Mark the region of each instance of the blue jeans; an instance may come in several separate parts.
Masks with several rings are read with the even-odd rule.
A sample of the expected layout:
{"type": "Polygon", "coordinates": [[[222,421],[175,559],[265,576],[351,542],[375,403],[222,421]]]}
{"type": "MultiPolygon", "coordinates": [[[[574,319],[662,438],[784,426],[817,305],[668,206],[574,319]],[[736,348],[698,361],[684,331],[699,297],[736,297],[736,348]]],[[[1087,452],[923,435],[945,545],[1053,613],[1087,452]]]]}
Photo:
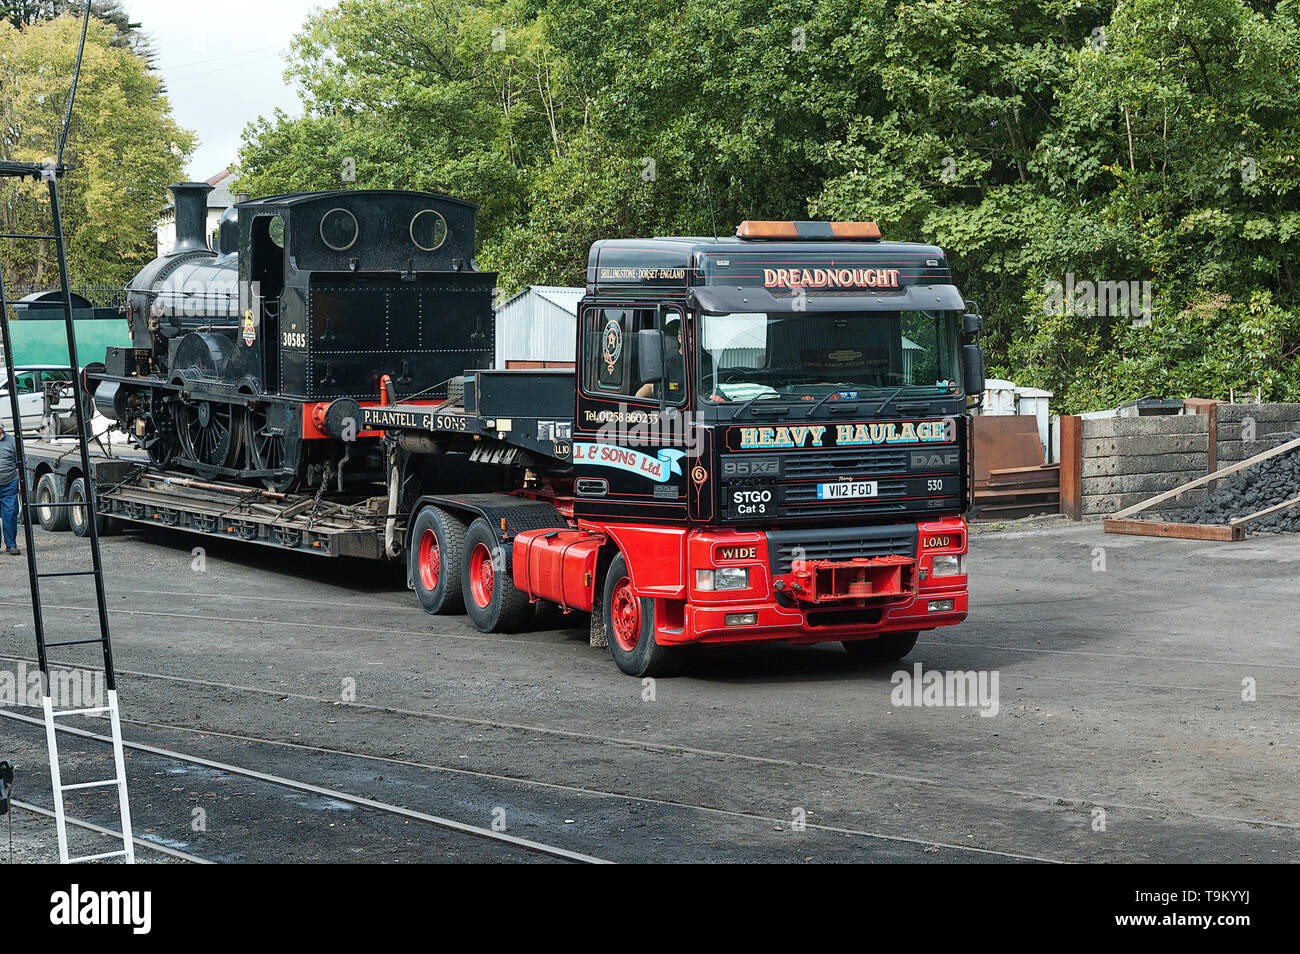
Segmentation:
{"type": "Polygon", "coordinates": [[[10,484],[0,488],[0,523],[3,529],[3,540],[5,547],[11,548],[16,547],[17,522],[19,498],[19,484],[17,479],[10,484]]]}

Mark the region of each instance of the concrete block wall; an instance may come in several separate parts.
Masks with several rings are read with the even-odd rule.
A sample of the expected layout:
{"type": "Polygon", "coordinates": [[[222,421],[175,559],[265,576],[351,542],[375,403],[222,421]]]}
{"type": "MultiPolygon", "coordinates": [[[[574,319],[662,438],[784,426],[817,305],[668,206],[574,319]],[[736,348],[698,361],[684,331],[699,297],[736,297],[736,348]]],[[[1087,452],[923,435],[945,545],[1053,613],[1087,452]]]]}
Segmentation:
{"type": "MultiPolygon", "coordinates": [[[[1128,418],[1086,419],[1082,421],[1081,495],[1083,515],[1109,515],[1206,474],[1209,461],[1209,419],[1204,415],[1171,415],[1128,418]]],[[[1197,488],[1179,500],[1183,503],[1193,503],[1206,492],[1197,488]]]]}
{"type": "Polygon", "coordinates": [[[1300,428],[1300,404],[1223,404],[1216,407],[1217,429],[1216,454],[1219,467],[1227,466],[1265,451],[1291,438],[1292,431],[1300,428]],[[1247,423],[1253,425],[1254,440],[1242,440],[1248,433],[1247,423]]]}

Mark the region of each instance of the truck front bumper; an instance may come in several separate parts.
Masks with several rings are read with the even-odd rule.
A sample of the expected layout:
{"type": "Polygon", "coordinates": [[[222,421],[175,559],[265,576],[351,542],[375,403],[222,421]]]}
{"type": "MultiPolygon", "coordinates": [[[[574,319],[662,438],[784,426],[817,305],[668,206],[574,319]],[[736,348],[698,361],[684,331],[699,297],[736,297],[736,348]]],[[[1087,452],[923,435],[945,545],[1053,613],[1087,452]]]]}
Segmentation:
{"type": "Polygon", "coordinates": [[[804,643],[875,637],[886,633],[918,631],[964,622],[968,614],[968,595],[964,577],[945,579],[949,585],[922,589],[915,598],[877,608],[806,611],[779,605],[774,598],[759,602],[742,602],[702,606],[687,602],[685,609],[685,626],[679,631],[660,629],[656,637],[663,644],[739,642],[773,640],[804,643]],[[932,603],[943,607],[931,610],[932,603]]]}
{"type": "Polygon", "coordinates": [[[657,640],[664,644],[751,642],[771,640],[804,643],[878,637],[883,634],[919,631],[960,623],[966,619],[969,605],[965,564],[967,538],[965,522],[960,518],[948,518],[919,524],[912,591],[899,596],[896,592],[878,600],[829,599],[822,601],[805,592],[802,599],[788,589],[789,574],[773,577],[763,533],[739,531],[692,531],[686,547],[690,569],[726,566],[748,566],[750,586],[743,590],[700,591],[688,583],[686,600],[656,599],[657,640]],[[960,574],[935,576],[936,556],[951,565],[959,558],[960,574]]]}

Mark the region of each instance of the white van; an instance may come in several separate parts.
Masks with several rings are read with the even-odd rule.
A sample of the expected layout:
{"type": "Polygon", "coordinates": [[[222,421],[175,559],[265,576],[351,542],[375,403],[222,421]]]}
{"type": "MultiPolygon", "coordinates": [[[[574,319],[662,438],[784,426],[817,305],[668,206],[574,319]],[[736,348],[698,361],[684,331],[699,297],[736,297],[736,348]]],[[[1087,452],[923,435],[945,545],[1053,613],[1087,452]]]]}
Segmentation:
{"type": "MultiPolygon", "coordinates": [[[[15,368],[20,419],[24,433],[37,431],[41,426],[45,411],[45,387],[47,383],[71,381],[70,371],[66,366],[48,365],[22,365],[15,368]]],[[[10,384],[5,369],[0,364],[0,420],[8,430],[13,431],[11,402],[9,391],[10,384]]],[[[72,403],[69,388],[55,409],[72,408],[72,403]]]]}

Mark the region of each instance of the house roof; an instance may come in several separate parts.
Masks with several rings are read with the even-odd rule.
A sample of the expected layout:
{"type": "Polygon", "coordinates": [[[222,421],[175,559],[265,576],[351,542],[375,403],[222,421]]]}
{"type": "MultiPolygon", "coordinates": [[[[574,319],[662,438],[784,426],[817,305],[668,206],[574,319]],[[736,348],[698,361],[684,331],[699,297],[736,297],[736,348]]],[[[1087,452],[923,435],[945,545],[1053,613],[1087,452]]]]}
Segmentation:
{"type": "Polygon", "coordinates": [[[224,209],[234,204],[235,199],[231,189],[234,179],[233,171],[227,168],[204,181],[214,187],[212,192],[207,197],[206,204],[209,209],[219,208],[224,209]]]}

